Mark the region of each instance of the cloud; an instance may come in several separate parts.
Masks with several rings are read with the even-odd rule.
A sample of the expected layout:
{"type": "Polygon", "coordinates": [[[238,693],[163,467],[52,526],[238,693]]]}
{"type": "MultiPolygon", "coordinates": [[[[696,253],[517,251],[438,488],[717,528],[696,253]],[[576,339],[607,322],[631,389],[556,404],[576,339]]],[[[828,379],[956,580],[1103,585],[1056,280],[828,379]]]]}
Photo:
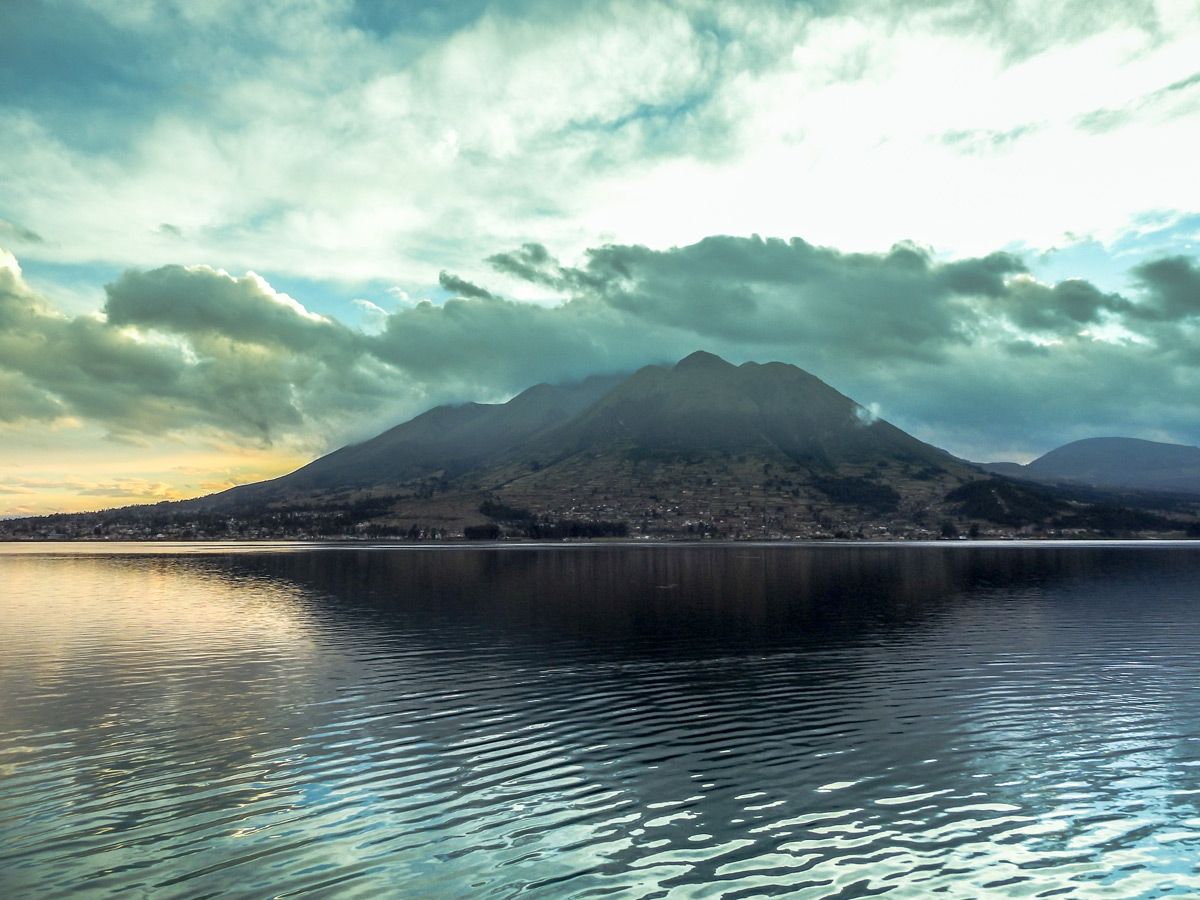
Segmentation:
{"type": "Polygon", "coordinates": [[[553,257],[543,245],[536,243],[526,243],[519,250],[492,255],[487,260],[496,271],[508,274],[525,281],[557,288],[564,286],[563,271],[557,259],[553,257]]]}
{"type": "Polygon", "coordinates": [[[439,274],[439,282],[442,288],[457,296],[465,298],[488,299],[494,299],[493,295],[488,291],[460,277],[442,270],[439,274]]]}
{"type": "Polygon", "coordinates": [[[311,313],[290,296],[273,290],[265,280],[251,272],[240,279],[206,266],[187,267],[172,265],[146,272],[128,271],[106,288],[108,298],[105,308],[108,322],[113,326],[134,325],[197,337],[225,337],[267,348],[276,347],[316,354],[342,352],[354,339],[347,329],[324,317],[311,313]]]}
{"type": "MultiPolygon", "coordinates": [[[[961,256],[1013,245],[1044,249],[1092,238],[1108,243],[1131,230],[1140,214],[1200,208],[1200,187],[1192,176],[1200,94],[1195,65],[1200,27],[1189,2],[1002,4],[973,0],[928,3],[610,2],[571,5],[513,2],[455,4],[454,11],[348,2],[309,4],[264,0],[234,16],[227,2],[9,4],[0,49],[0,216],[36,225],[54,240],[29,244],[41,263],[150,267],[197,259],[231,270],[353,282],[389,279],[398,270],[426,289],[444,268],[479,284],[481,259],[498,248],[552,246],[567,259],[613,239],[663,250],[716,233],[804,234],[816,243],[877,252],[908,236],[961,256]]],[[[14,244],[29,228],[0,236],[14,244]]],[[[517,252],[513,263],[543,264],[517,252]]]]}
{"type": "Polygon", "coordinates": [[[356,298],[352,300],[352,304],[363,310],[366,315],[374,319],[384,318],[388,315],[387,311],[373,302],[364,298],[356,298]]]}
{"type": "Polygon", "coordinates": [[[43,494],[50,491],[68,493],[78,497],[99,497],[119,499],[136,499],[151,500],[174,499],[179,496],[178,491],[165,483],[129,478],[120,478],[104,483],[77,480],[57,481],[35,478],[0,479],[0,495],[12,495],[43,494]]]}
{"type": "Polygon", "coordinates": [[[116,482],[84,486],[76,492],[80,497],[99,497],[120,499],[151,500],[178,499],[180,495],[176,488],[161,482],[145,482],[128,479],[124,479],[116,482]]]}
{"type": "Polygon", "coordinates": [[[863,425],[869,425],[873,424],[881,418],[881,411],[878,403],[872,402],[865,406],[857,405],[854,410],[856,421],[863,425]]]}
{"type": "Polygon", "coordinates": [[[53,420],[65,415],[65,408],[52,397],[20,373],[0,369],[0,422],[19,422],[25,420],[53,420]]]}
{"type": "Polygon", "coordinates": [[[1149,302],[1136,308],[1136,313],[1139,317],[1163,321],[1190,320],[1200,318],[1200,268],[1194,260],[1180,256],[1174,256],[1142,263],[1134,268],[1133,275],[1148,294],[1149,302]]]}
{"type": "Polygon", "coordinates": [[[42,236],[30,229],[4,219],[0,219],[0,241],[33,244],[40,244],[45,242],[42,236]]]}
{"type": "Polygon", "coordinates": [[[1107,292],[1082,279],[1040,283],[1017,254],[1001,253],[943,261],[918,245],[900,244],[883,253],[852,253],[791,240],[715,236],[667,251],[615,243],[591,249],[572,265],[537,244],[489,257],[498,278],[521,278],[558,294],[553,304],[519,302],[447,271],[441,281],[457,296],[376,313],[370,333],[317,314],[252,273],[237,277],[203,266],[129,270],[109,284],[102,314],[66,316],[26,286],[11,255],[0,269],[0,388],[0,420],[57,421],[73,416],[125,439],[208,429],[244,445],[284,440],[325,447],[379,431],[440,401],[502,399],[528,386],[672,361],[702,347],[737,361],[778,359],[802,366],[853,397],[868,398],[899,425],[963,455],[991,458],[999,447],[1029,454],[1087,434],[1122,434],[1198,443],[1200,376],[1194,349],[1200,324],[1200,268],[1192,258],[1166,257],[1135,266],[1130,293],[1107,292]]]}
{"type": "Polygon", "coordinates": [[[1116,294],[1102,292],[1089,282],[1079,279],[1065,280],[1053,285],[1045,285],[1030,279],[1015,279],[1001,296],[1003,314],[1018,328],[1041,334],[1070,335],[1089,325],[1098,325],[1115,316],[1130,313],[1134,308],[1133,304],[1116,294]]]}
{"type": "Polygon", "coordinates": [[[1047,284],[1034,279],[1019,255],[999,253],[942,262],[920,247],[903,243],[882,254],[847,253],[801,241],[717,236],[666,251],[614,244],[589,251],[580,266],[564,266],[542,247],[530,246],[489,258],[499,273],[562,289],[569,301],[555,312],[564,324],[590,322],[587,331],[621,347],[642,346],[649,358],[672,358],[702,346],[736,359],[782,359],[806,367],[852,396],[878,398],[902,426],[960,453],[986,459],[1002,449],[1028,456],[1079,436],[1126,433],[1195,444],[1200,437],[1200,372],[1175,357],[1185,347],[1194,347],[1199,296],[1196,261],[1174,256],[1135,267],[1136,291],[1125,296],[1078,278],[1047,284]]]}
{"type": "Polygon", "coordinates": [[[127,272],[107,288],[105,315],[64,316],[27,286],[12,256],[0,270],[0,377],[7,388],[0,401],[0,419],[55,420],[68,415],[103,425],[115,436],[128,437],[207,428],[253,442],[268,442],[379,407],[398,386],[379,375],[380,366],[363,357],[362,336],[337,323],[314,315],[252,274],[238,279],[205,267],[166,267],[148,272],[127,272]]]}

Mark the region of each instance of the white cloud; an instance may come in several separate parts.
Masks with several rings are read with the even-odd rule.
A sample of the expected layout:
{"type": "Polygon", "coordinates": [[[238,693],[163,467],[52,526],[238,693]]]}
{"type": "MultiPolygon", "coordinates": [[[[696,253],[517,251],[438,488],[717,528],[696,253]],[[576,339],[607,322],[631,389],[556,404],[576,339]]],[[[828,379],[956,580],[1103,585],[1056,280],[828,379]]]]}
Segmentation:
{"type": "Polygon", "coordinates": [[[352,304],[358,307],[371,316],[386,316],[387,312],[381,307],[369,300],[361,298],[352,299],[352,304]]]}
{"type": "Polygon", "coordinates": [[[633,178],[623,171],[596,188],[590,221],[593,230],[620,233],[624,239],[662,245],[720,232],[796,234],[848,248],[879,250],[906,236],[931,244],[949,255],[983,252],[1015,242],[1042,249],[1090,236],[1112,241],[1149,210],[1200,208],[1200,182],[1189,176],[1191,153],[1200,142],[1200,116],[1182,114],[1200,103],[1200,84],[1176,91],[1170,100],[1151,96],[1195,73],[1200,53],[1200,28],[1194,26],[1164,41],[1122,24],[1079,42],[1058,45],[1014,63],[991,36],[938,33],[933,22],[911,21],[888,35],[875,25],[834,19],[812,26],[787,65],[726,84],[725,107],[744,111],[733,123],[743,151],[733,160],[667,159],[646,167],[633,178]],[[1109,106],[1128,111],[1129,121],[1109,131],[1090,132],[1079,119],[1109,106]]]}
{"type": "MultiPolygon", "coordinates": [[[[191,262],[346,280],[403,278],[431,284],[442,267],[477,276],[486,254],[535,239],[571,255],[609,239],[666,247],[714,233],[794,234],[847,248],[882,249],[901,238],[916,239],[948,254],[976,253],[1013,243],[1046,248],[1090,236],[1110,242],[1147,211],[1200,208],[1192,157],[1200,136],[1200,83],[1163,92],[1193,75],[1200,55],[1200,19],[1164,4],[1157,32],[1119,17],[1076,33],[1063,16],[1014,6],[1004,21],[967,28],[977,10],[966,2],[917,15],[866,5],[823,17],[770,4],[752,7],[612,3],[532,16],[493,12],[419,49],[363,34],[320,7],[295,24],[280,16],[282,55],[234,49],[239,66],[201,71],[198,104],[168,104],[111,146],[82,146],[35,110],[10,106],[0,116],[8,139],[0,149],[1,213],[13,221],[34,222],[55,240],[30,248],[29,259],[133,265],[191,262]],[[166,221],[185,237],[168,240],[157,230],[166,221]],[[1112,127],[1089,127],[1096,114],[1108,114],[1112,127]]],[[[144,8],[121,24],[151,28],[144,8]]]]}

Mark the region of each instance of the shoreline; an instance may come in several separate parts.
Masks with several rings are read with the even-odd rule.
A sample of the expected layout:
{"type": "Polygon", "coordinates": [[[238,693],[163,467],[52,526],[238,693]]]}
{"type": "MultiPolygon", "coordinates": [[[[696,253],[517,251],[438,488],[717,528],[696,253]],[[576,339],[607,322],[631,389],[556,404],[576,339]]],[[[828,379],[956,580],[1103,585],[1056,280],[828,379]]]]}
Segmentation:
{"type": "Polygon", "coordinates": [[[436,541],[413,542],[379,540],[279,539],[229,540],[216,539],[168,540],[0,539],[0,556],[19,547],[35,553],[37,548],[60,548],[86,552],[91,550],[136,551],[141,548],[160,550],[206,550],[210,551],[331,550],[538,550],[672,548],[747,548],[810,549],[826,547],[849,548],[973,548],[992,549],[1009,548],[1130,547],[1200,547],[1200,538],[1127,537],[1065,538],[1026,537],[1007,539],[851,540],[844,539],[814,540],[692,540],[678,539],[625,540],[499,541],[436,541]]]}

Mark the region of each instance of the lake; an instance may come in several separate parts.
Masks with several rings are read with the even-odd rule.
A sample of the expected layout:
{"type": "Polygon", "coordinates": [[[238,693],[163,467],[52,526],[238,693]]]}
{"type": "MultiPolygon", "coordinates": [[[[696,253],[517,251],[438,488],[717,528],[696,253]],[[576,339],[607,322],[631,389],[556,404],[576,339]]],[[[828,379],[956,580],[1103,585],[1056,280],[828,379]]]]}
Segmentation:
{"type": "Polygon", "coordinates": [[[726,545],[389,548],[297,545],[0,545],[0,896],[21,896],[646,897],[1149,897],[1200,894],[1200,545],[726,545]]]}

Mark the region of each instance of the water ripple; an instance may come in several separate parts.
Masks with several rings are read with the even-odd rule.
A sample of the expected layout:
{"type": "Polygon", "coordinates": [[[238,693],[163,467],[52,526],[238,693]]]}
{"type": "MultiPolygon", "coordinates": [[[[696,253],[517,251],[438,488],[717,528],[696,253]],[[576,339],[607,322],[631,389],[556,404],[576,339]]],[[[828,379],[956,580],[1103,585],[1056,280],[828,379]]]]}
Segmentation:
{"type": "Polygon", "coordinates": [[[0,552],[0,895],[48,897],[131,892],[166,897],[266,896],[593,897],[1051,897],[1200,896],[1200,579],[1200,547],[756,547],[750,560],[744,547],[409,550],[190,545],[145,553],[143,547],[0,552]]]}

